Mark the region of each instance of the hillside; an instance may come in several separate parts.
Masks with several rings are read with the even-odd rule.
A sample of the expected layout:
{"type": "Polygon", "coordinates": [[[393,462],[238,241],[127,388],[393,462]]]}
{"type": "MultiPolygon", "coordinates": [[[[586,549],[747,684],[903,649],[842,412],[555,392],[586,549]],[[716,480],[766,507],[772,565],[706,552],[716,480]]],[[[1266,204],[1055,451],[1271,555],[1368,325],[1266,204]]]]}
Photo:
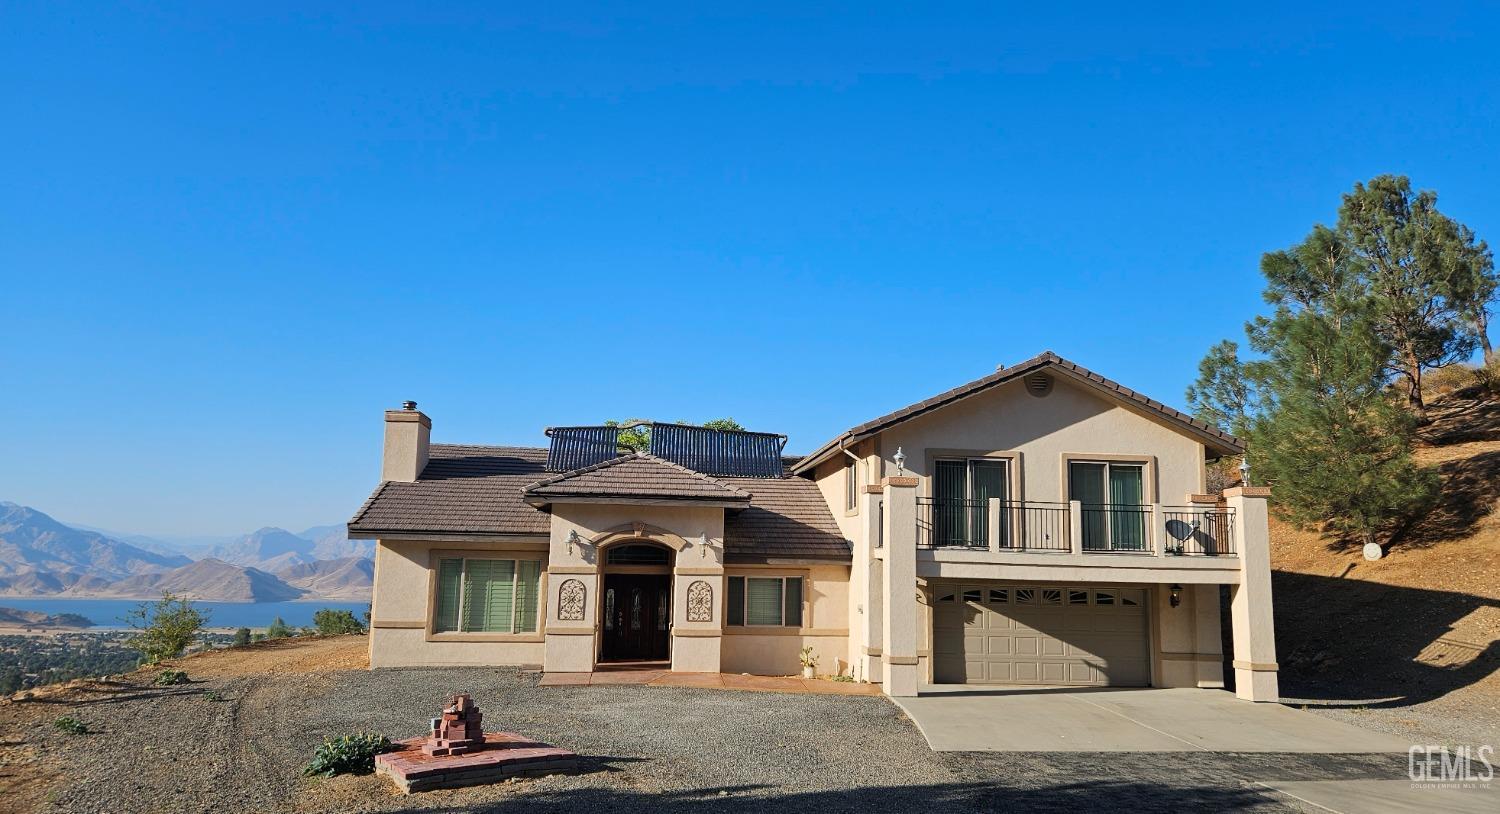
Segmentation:
{"type": "Polygon", "coordinates": [[[1272,519],[1271,531],[1278,643],[1283,695],[1340,704],[1354,703],[1390,717],[1390,729],[1415,736],[1424,730],[1417,719],[1468,721],[1500,734],[1500,517],[1500,400],[1471,391],[1446,396],[1432,404],[1433,424],[1424,430],[1418,461],[1439,468],[1443,488],[1437,504],[1391,538],[1383,560],[1365,561],[1358,545],[1272,519]]]}
{"type": "Polygon", "coordinates": [[[0,627],[76,628],[85,628],[92,627],[94,623],[89,619],[77,614],[68,613],[52,615],[37,611],[30,611],[0,606],[0,627]]]}
{"type": "Polygon", "coordinates": [[[315,526],[299,535],[276,527],[265,527],[213,549],[210,556],[233,564],[247,566],[273,572],[292,566],[324,561],[373,556],[373,541],[349,541],[345,526],[315,526]]]}
{"type": "Polygon", "coordinates": [[[373,560],[364,557],[353,556],[344,558],[289,566],[276,572],[277,576],[290,585],[326,599],[349,600],[369,600],[372,590],[374,565],[373,560]]]}
{"type": "Polygon", "coordinates": [[[141,575],[117,582],[90,595],[135,598],[159,597],[164,591],[195,599],[227,601],[260,602],[288,601],[303,598],[304,592],[263,571],[207,558],[165,573],[141,575]]]}
{"type": "Polygon", "coordinates": [[[0,580],[0,590],[15,591],[16,579],[33,574],[51,575],[33,578],[31,583],[53,581],[64,587],[71,587],[84,577],[112,580],[179,567],[190,562],[186,556],[155,553],[103,535],[66,526],[41,511],[9,502],[0,502],[0,580]]]}

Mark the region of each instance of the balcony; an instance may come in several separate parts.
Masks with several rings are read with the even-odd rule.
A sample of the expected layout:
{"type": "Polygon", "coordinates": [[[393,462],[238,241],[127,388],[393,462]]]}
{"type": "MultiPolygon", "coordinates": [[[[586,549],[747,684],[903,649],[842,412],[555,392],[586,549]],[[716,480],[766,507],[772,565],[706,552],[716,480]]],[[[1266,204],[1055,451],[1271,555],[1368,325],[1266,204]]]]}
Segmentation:
{"type": "Polygon", "coordinates": [[[918,497],[916,501],[916,546],[918,550],[970,552],[1181,557],[1234,557],[1234,511],[1224,506],[1108,505],[1055,502],[953,499],[918,497]]]}

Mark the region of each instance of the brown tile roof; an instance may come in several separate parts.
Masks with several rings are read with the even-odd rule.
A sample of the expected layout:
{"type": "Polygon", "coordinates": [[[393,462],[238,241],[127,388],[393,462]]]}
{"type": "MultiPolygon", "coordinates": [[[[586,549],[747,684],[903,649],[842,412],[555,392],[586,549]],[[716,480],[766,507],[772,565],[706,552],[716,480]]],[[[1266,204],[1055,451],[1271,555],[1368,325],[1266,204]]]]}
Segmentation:
{"type": "Polygon", "coordinates": [[[753,491],[749,508],[726,513],[725,526],[726,562],[752,562],[778,558],[823,558],[846,562],[852,557],[849,544],[841,533],[819,488],[813,481],[799,477],[787,477],[779,479],[724,478],[728,482],[753,491]]]}
{"type": "MultiPolygon", "coordinates": [[[[428,465],[416,483],[386,482],[379,486],[347,525],[351,534],[374,536],[386,533],[477,534],[548,534],[550,514],[526,503],[522,492],[528,485],[559,479],[545,472],[546,448],[432,444],[428,465]]],[[[684,469],[694,477],[712,480],[733,493],[747,493],[750,501],[744,510],[726,510],[726,558],[731,562],[750,562],[778,558],[809,558],[848,562],[851,552],[816,484],[803,478],[712,478],[684,469]]]]}
{"type": "Polygon", "coordinates": [[[749,492],[718,479],[644,452],[631,454],[550,477],[525,486],[523,493],[535,505],[545,504],[548,498],[623,498],[627,499],[724,502],[747,503],[752,496],[749,492]]]}
{"type": "Polygon", "coordinates": [[[1225,454],[1242,452],[1244,447],[1240,439],[1209,424],[1183,413],[1061,357],[1051,351],[1045,351],[1037,356],[893,412],[853,427],[802,458],[795,467],[797,471],[803,471],[822,462],[842,442],[849,443],[863,436],[868,436],[910,419],[1034,372],[1050,367],[1063,371],[1072,379],[1091,386],[1096,390],[1151,413],[1206,443],[1210,448],[1225,454]]]}
{"type": "Polygon", "coordinates": [[[429,463],[417,482],[385,482],[378,487],[349,523],[350,533],[398,532],[548,534],[550,521],[549,515],[521,501],[521,489],[545,475],[546,448],[432,444],[429,451],[429,463]]]}

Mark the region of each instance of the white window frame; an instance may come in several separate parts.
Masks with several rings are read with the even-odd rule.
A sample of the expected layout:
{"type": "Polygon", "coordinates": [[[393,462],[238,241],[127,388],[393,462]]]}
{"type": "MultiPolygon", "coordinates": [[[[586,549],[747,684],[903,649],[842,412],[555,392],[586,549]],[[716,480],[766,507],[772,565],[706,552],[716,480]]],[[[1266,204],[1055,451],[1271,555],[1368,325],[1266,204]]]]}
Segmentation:
{"type": "Polygon", "coordinates": [[[845,496],[845,504],[844,508],[846,515],[857,513],[858,509],[858,461],[851,459],[846,462],[844,470],[845,496]]]}
{"type": "MultiPolygon", "coordinates": [[[[727,574],[726,579],[745,579],[744,588],[741,598],[742,604],[740,612],[741,625],[727,625],[728,613],[726,608],[726,627],[776,629],[789,627],[799,629],[807,627],[808,609],[806,599],[807,595],[808,577],[802,574],[727,574]],[[749,580],[780,580],[782,584],[782,600],[779,606],[781,623],[776,624],[753,624],[749,622],[748,603],[750,589],[749,580]],[[786,602],[787,594],[786,581],[792,579],[801,580],[801,589],[798,597],[801,619],[799,625],[790,625],[786,623],[786,602]]],[[[726,583],[726,602],[728,594],[728,588],[726,583]]]]}
{"type": "Polygon", "coordinates": [[[466,634],[531,636],[540,633],[544,609],[542,586],[545,566],[539,558],[498,557],[438,556],[434,574],[435,586],[433,596],[431,629],[434,635],[455,634],[466,634]],[[508,561],[512,563],[511,616],[510,631],[499,631],[465,629],[464,599],[467,581],[468,565],[470,561],[508,561]],[[456,602],[456,621],[454,630],[438,630],[438,618],[442,587],[440,579],[441,561],[454,559],[461,561],[456,602]],[[536,563],[537,567],[535,590],[537,599],[536,617],[533,621],[533,629],[528,631],[517,630],[519,604],[516,600],[520,566],[524,562],[536,563]]]}

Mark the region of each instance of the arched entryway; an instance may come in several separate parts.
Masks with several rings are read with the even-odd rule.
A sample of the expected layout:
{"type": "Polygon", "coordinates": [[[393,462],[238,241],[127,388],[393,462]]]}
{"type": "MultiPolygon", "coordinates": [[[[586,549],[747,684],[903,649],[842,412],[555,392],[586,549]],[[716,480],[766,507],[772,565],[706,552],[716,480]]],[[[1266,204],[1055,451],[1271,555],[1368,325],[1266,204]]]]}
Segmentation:
{"type": "Polygon", "coordinates": [[[601,590],[598,662],[662,662],[670,660],[672,616],[672,570],[676,552],[671,547],[643,539],[632,539],[612,543],[600,551],[601,590]]]}

